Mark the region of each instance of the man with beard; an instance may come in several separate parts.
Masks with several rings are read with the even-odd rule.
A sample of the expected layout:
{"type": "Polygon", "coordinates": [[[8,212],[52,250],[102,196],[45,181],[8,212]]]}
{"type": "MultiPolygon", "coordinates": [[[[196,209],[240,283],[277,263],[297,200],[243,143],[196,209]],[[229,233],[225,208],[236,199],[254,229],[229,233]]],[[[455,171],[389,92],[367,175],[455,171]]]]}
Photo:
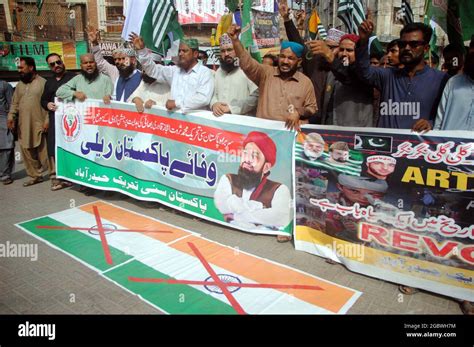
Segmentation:
{"type": "Polygon", "coordinates": [[[302,55],[305,47],[295,42],[283,41],[281,44],[278,67],[273,67],[266,65],[260,64],[255,60],[250,55],[239,40],[240,27],[232,24],[228,31],[228,35],[232,40],[233,45],[236,55],[239,59],[240,66],[250,80],[252,80],[259,88],[259,97],[256,116],[260,118],[283,121],[288,129],[299,129],[300,122],[306,122],[310,116],[314,115],[317,110],[317,104],[314,89],[310,79],[298,71],[298,67],[302,60],[302,55]]]}
{"type": "Polygon", "coordinates": [[[109,76],[99,73],[93,54],[89,53],[80,56],[81,66],[81,73],[73,78],[58,89],[56,93],[57,97],[65,101],[71,101],[74,99],[84,102],[87,98],[103,99],[105,103],[109,102],[113,91],[113,85],[109,76]]]}
{"type": "Polygon", "coordinates": [[[316,160],[322,156],[324,152],[325,146],[325,142],[321,135],[317,133],[309,133],[306,137],[303,146],[304,149],[304,153],[307,158],[312,161],[316,160]]]}
{"type": "MultiPolygon", "coordinates": [[[[224,216],[226,221],[245,228],[271,228],[275,230],[281,230],[289,224],[291,220],[290,207],[291,195],[288,187],[280,183],[269,180],[270,170],[275,165],[277,153],[276,146],[271,138],[264,133],[255,131],[249,133],[243,142],[243,149],[238,174],[228,174],[222,176],[216,189],[214,197],[215,205],[224,216]]],[[[282,242],[290,240],[292,237],[279,235],[278,240],[282,242]]]]}
{"type": "Polygon", "coordinates": [[[149,109],[153,106],[156,105],[161,107],[165,107],[167,101],[170,97],[170,89],[168,85],[163,83],[158,83],[155,78],[149,77],[146,73],[142,73],[142,81],[136,90],[130,96],[127,101],[135,104],[137,111],[140,113],[144,112],[145,109],[149,109]]]}
{"type": "Polygon", "coordinates": [[[13,89],[9,83],[3,80],[0,80],[0,181],[5,185],[13,183],[12,174],[14,163],[14,148],[15,144],[14,140],[14,136],[11,130],[7,126],[8,111],[9,111],[12,99],[13,89]]]}
{"type": "Polygon", "coordinates": [[[30,57],[21,57],[18,69],[20,76],[20,82],[17,84],[8,116],[8,129],[13,130],[15,126],[15,118],[18,117],[18,136],[26,171],[30,179],[22,185],[25,187],[39,183],[43,181],[42,170],[49,168],[48,161],[46,133],[48,129],[49,123],[47,112],[41,108],[41,97],[43,93],[46,80],[41,77],[37,74],[35,60],[30,57]]]}
{"type": "Polygon", "coordinates": [[[41,99],[41,106],[48,111],[49,119],[49,127],[47,135],[47,145],[50,169],[51,173],[51,190],[54,191],[71,186],[71,183],[61,180],[56,179],[55,146],[55,113],[57,105],[55,103],[55,98],[57,90],[60,86],[66,83],[70,80],[75,77],[75,74],[71,72],[67,72],[63,61],[62,60],[60,55],[56,53],[51,53],[46,57],[46,61],[54,75],[51,78],[47,79],[41,99]]]}
{"type": "Polygon", "coordinates": [[[424,60],[424,56],[430,48],[429,44],[432,34],[432,28],[422,23],[409,23],[400,31],[400,38],[398,42],[400,62],[405,66],[401,69],[387,69],[371,67],[368,54],[368,44],[369,38],[374,29],[374,25],[370,16],[362,23],[359,29],[360,38],[356,50],[356,71],[362,80],[381,91],[381,105],[399,105],[410,105],[407,112],[400,113],[392,109],[379,116],[378,127],[387,128],[410,129],[417,132],[429,131],[434,120],[441,95],[449,76],[427,66],[424,60]]]}
{"type": "Polygon", "coordinates": [[[328,76],[327,83],[333,87],[325,93],[324,109],[321,114],[322,120],[322,124],[344,126],[368,127],[373,125],[374,111],[373,106],[374,102],[373,89],[374,88],[360,80],[355,70],[355,46],[359,39],[358,35],[350,34],[346,34],[341,37],[339,48],[335,55],[324,41],[313,41],[311,52],[317,57],[321,57],[329,64],[330,72],[328,76]]]}
{"type": "Polygon", "coordinates": [[[378,179],[387,180],[388,176],[394,172],[396,167],[397,162],[395,158],[389,156],[381,155],[373,155],[368,157],[367,157],[366,161],[367,165],[367,174],[368,174],[378,179]]]}
{"type": "MultiPolygon", "coordinates": [[[[310,118],[310,123],[321,123],[322,115],[325,109],[324,104],[329,101],[324,97],[327,89],[331,91],[333,86],[330,81],[328,83],[328,74],[330,71],[330,65],[322,56],[311,56],[310,50],[317,45],[317,41],[309,41],[303,55],[302,66],[304,74],[310,78],[314,88],[317,101],[317,105],[318,111],[314,116],[310,118]]],[[[286,32],[289,41],[295,42],[303,45],[305,44],[298,30],[290,17],[290,10],[286,0],[282,0],[279,4],[279,12],[283,19],[286,32]]],[[[339,46],[340,37],[345,33],[333,28],[332,27],[328,32],[326,43],[335,55],[339,46]]]]}
{"type": "Polygon", "coordinates": [[[328,163],[335,164],[346,164],[349,158],[349,147],[347,143],[343,142],[335,142],[329,147],[329,151],[330,157],[329,155],[328,163]]]}
{"type": "Polygon", "coordinates": [[[129,38],[138,54],[138,58],[140,63],[143,67],[144,72],[149,76],[156,79],[160,83],[165,83],[169,85],[171,89],[171,99],[167,100],[165,107],[170,111],[178,109],[182,112],[186,112],[190,110],[208,109],[214,90],[214,79],[212,71],[198,61],[199,45],[197,39],[183,39],[180,41],[177,66],[162,66],[154,63],[151,56],[145,46],[143,39],[135,33],[131,33],[129,38]]]}
{"type": "Polygon", "coordinates": [[[115,66],[106,61],[103,56],[102,51],[99,45],[97,30],[92,27],[88,27],[88,37],[92,46],[91,51],[94,56],[97,65],[98,71],[110,77],[114,85],[112,97],[113,100],[122,101],[127,101],[132,93],[136,90],[142,80],[141,73],[137,68],[137,61],[134,49],[116,49],[112,54],[114,60],[115,66]]]}
{"type": "Polygon", "coordinates": [[[220,37],[220,66],[215,75],[215,83],[214,94],[211,100],[211,108],[215,116],[221,116],[226,113],[239,114],[246,114],[251,112],[255,109],[258,99],[250,96],[258,88],[253,82],[249,80],[245,74],[241,69],[235,58],[236,57],[232,42],[228,35],[225,34],[220,37]],[[253,104],[253,108],[246,107],[253,104]]]}
{"type": "Polygon", "coordinates": [[[463,73],[450,78],[444,90],[438,110],[434,130],[459,130],[474,131],[474,72],[474,50],[467,53],[464,64],[464,69],[463,73]]]}

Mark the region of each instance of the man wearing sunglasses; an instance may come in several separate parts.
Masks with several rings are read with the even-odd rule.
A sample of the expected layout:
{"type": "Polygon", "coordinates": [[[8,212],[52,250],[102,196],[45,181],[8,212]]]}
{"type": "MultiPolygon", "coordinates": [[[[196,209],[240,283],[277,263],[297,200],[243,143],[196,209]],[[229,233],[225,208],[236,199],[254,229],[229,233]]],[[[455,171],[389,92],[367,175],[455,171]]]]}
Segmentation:
{"type": "Polygon", "coordinates": [[[47,136],[47,144],[48,156],[50,160],[51,176],[51,190],[57,190],[71,186],[72,185],[68,182],[56,179],[55,152],[55,113],[57,105],[55,103],[55,97],[57,89],[62,85],[66,83],[74,77],[76,77],[74,73],[66,71],[66,68],[59,54],[55,53],[51,53],[45,58],[53,74],[53,76],[47,79],[41,99],[41,106],[48,112],[49,118],[49,126],[47,136]]]}
{"type": "Polygon", "coordinates": [[[424,132],[430,130],[436,115],[437,108],[445,85],[449,77],[447,74],[433,69],[427,66],[424,60],[424,56],[430,48],[429,44],[432,34],[432,29],[427,25],[420,23],[412,23],[405,26],[400,33],[400,38],[398,42],[400,63],[405,67],[401,69],[384,69],[370,66],[368,50],[368,41],[374,29],[374,25],[369,12],[368,19],[363,22],[359,28],[360,40],[356,49],[356,70],[362,80],[381,91],[381,111],[377,126],[384,128],[411,129],[417,132],[424,132]]]}

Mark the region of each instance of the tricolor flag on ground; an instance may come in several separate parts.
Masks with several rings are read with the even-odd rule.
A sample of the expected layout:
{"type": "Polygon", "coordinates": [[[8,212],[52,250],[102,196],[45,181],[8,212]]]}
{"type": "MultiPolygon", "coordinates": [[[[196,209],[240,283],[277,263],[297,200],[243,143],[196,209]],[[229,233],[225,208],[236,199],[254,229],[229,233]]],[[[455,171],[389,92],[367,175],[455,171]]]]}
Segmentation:
{"type": "Polygon", "coordinates": [[[337,14],[338,16],[346,26],[348,33],[358,34],[358,28],[365,19],[364,7],[361,0],[338,0],[338,9],[337,14]]]}
{"type": "Polygon", "coordinates": [[[172,0],[128,0],[126,7],[126,17],[122,33],[122,39],[127,41],[130,34],[134,32],[143,37],[146,47],[154,51],[164,55],[171,46],[173,42],[184,37],[182,29],[178,21],[177,13],[173,4],[172,0]]]}
{"type": "Polygon", "coordinates": [[[315,7],[312,11],[309,21],[308,26],[309,34],[310,38],[314,40],[318,34],[319,33],[320,38],[324,40],[327,38],[327,33],[323,25],[322,24],[316,8],[315,7]]]}
{"type": "Polygon", "coordinates": [[[16,226],[74,258],[128,291],[137,295],[162,312],[173,314],[320,314],[345,313],[355,302],[361,293],[297,270],[203,238],[198,234],[166,224],[157,220],[101,201],[92,203],[21,223],[16,226]]]}

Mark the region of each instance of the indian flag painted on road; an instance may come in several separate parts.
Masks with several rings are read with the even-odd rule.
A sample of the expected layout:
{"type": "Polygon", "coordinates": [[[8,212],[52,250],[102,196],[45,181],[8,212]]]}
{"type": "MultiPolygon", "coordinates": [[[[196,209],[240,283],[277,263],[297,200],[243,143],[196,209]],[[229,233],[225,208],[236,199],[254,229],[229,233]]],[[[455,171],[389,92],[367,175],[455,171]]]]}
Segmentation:
{"type": "Polygon", "coordinates": [[[92,203],[21,223],[17,226],[41,240],[71,256],[123,288],[139,296],[162,312],[174,314],[343,314],[352,306],[361,293],[300,271],[203,238],[199,234],[164,223],[157,220],[101,201],[92,203]]]}

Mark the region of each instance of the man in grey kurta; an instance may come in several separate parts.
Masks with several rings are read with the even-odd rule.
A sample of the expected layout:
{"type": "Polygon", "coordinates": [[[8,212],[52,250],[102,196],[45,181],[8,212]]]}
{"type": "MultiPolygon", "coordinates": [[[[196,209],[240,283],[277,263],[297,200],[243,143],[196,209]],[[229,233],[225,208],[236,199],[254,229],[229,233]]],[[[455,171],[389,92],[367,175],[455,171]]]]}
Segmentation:
{"type": "Polygon", "coordinates": [[[13,92],[13,88],[6,81],[0,80],[0,180],[5,185],[12,183],[13,181],[11,177],[14,163],[14,137],[12,132],[7,126],[7,117],[11,102],[13,92]]]}
{"type": "Polygon", "coordinates": [[[31,179],[22,185],[26,187],[43,181],[42,171],[47,167],[49,171],[47,149],[46,134],[49,124],[48,114],[41,106],[41,98],[46,80],[38,75],[36,71],[36,67],[34,59],[30,57],[21,57],[18,69],[20,76],[20,82],[17,84],[8,116],[8,126],[11,131],[15,126],[15,119],[18,118],[18,133],[20,146],[27,174],[31,179]]]}
{"type": "Polygon", "coordinates": [[[72,101],[76,99],[80,101],[84,101],[88,98],[103,99],[105,103],[110,103],[112,92],[113,94],[113,83],[109,76],[102,74],[98,71],[96,63],[93,54],[85,54],[80,56],[81,64],[81,73],[60,87],[56,92],[56,96],[64,101],[72,101]]]}

